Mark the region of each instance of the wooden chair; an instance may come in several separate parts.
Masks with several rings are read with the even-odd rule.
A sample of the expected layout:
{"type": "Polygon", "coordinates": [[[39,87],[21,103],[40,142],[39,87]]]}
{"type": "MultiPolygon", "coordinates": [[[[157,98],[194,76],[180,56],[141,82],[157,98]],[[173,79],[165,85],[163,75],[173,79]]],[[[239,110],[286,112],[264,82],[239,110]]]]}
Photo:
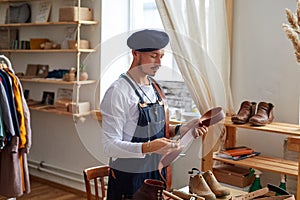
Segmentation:
{"type": "Polygon", "coordinates": [[[101,166],[99,166],[88,168],[83,170],[85,184],[86,188],[87,198],[88,200],[92,200],[93,198],[93,196],[91,182],[92,180],[94,184],[94,191],[95,199],[98,200],[104,200],[106,196],[106,190],[104,180],[104,178],[109,176],[109,166],[105,165],[101,166]],[[101,196],[99,196],[98,183],[99,181],[101,185],[101,196]]]}

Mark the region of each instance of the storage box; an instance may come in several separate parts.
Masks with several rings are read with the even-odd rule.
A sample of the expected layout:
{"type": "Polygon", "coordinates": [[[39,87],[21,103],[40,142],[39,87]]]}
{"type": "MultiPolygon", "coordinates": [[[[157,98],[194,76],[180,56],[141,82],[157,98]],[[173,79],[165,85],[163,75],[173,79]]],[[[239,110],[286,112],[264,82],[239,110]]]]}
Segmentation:
{"type": "Polygon", "coordinates": [[[80,18],[78,12],[78,7],[63,7],[59,9],[59,21],[77,21],[81,20],[84,21],[89,21],[93,20],[93,13],[92,9],[84,7],[80,7],[80,18]]]}
{"type": "MultiPolygon", "coordinates": [[[[89,49],[89,41],[87,40],[80,40],[80,49],[89,49]]],[[[68,40],[68,48],[71,49],[77,49],[77,40],[68,40]]]]}
{"type": "Polygon", "coordinates": [[[232,165],[222,165],[213,168],[213,172],[216,178],[219,182],[224,183],[238,187],[240,187],[242,188],[247,186],[251,184],[254,180],[255,176],[253,175],[250,177],[249,178],[250,170],[249,168],[245,168],[232,165]]]}
{"type": "Polygon", "coordinates": [[[47,42],[49,42],[49,39],[45,38],[31,38],[30,41],[30,49],[42,49],[41,44],[47,42]]]}
{"type": "Polygon", "coordinates": [[[72,104],[72,100],[68,99],[58,99],[60,100],[56,100],[55,105],[56,109],[61,111],[68,112],[68,106],[71,102],[72,104]]]}
{"type": "Polygon", "coordinates": [[[80,114],[86,113],[90,111],[90,103],[88,102],[79,102],[78,104],[74,103],[70,103],[68,106],[68,112],[80,114]]]}

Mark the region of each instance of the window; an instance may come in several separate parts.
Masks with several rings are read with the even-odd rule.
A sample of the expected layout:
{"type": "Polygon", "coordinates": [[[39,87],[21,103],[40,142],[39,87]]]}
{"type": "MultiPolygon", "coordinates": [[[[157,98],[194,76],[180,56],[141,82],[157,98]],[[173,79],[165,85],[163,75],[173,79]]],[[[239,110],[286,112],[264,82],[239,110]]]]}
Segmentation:
{"type": "MultiPolygon", "coordinates": [[[[126,33],[137,30],[146,28],[151,29],[159,29],[163,30],[163,25],[158,11],[156,5],[155,0],[130,0],[126,1],[122,0],[117,0],[117,2],[112,3],[108,1],[103,2],[103,10],[104,15],[102,25],[103,36],[102,39],[104,43],[114,36],[118,36],[118,34],[124,35],[126,33]],[[114,10],[114,12],[110,11],[114,10]]],[[[116,80],[120,74],[126,72],[131,62],[131,52],[129,51],[121,55],[119,55],[111,61],[109,66],[103,66],[101,63],[103,69],[101,71],[101,93],[100,98],[101,100],[106,90],[114,80],[116,80]]],[[[156,79],[161,80],[173,80],[173,77],[180,77],[179,79],[182,80],[180,74],[175,61],[172,55],[172,52],[166,50],[165,55],[162,61],[162,67],[159,72],[156,76],[156,79]]],[[[126,43],[127,36],[127,35],[121,37],[124,46],[126,43]]],[[[108,47],[110,48],[118,44],[114,43],[108,47]]],[[[105,49],[101,50],[105,52],[105,49]]],[[[107,50],[112,51],[111,49],[107,50]]]]}

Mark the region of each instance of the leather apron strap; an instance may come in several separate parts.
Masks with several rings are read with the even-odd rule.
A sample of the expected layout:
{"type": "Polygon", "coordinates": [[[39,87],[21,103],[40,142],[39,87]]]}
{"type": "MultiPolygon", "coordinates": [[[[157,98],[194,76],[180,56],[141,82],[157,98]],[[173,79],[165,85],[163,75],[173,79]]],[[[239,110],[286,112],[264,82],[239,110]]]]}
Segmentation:
{"type": "MultiPolygon", "coordinates": [[[[162,99],[164,104],[165,116],[165,136],[166,138],[170,138],[169,125],[169,115],[168,106],[165,95],[163,93],[161,90],[161,89],[155,81],[155,80],[151,78],[153,86],[154,86],[159,94],[159,95],[162,99]]],[[[166,184],[166,190],[170,190],[171,189],[172,179],[172,169],[170,165],[166,167],[166,172],[167,180],[164,180],[166,184]]],[[[159,169],[160,174],[161,173],[161,169],[159,169]]],[[[165,178],[161,175],[161,176],[163,179],[165,178]]]]}

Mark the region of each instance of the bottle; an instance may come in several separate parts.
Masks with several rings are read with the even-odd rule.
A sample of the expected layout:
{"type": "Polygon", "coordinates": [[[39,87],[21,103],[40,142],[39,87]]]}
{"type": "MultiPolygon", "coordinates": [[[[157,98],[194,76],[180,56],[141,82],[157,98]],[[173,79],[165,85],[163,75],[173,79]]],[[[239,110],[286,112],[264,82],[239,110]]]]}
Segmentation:
{"type": "Polygon", "coordinates": [[[261,183],[260,181],[260,177],[261,171],[254,169],[255,171],[254,170],[255,177],[254,181],[251,186],[249,190],[249,192],[252,192],[257,190],[262,189],[261,183]]]}
{"type": "MultiPolygon", "coordinates": [[[[286,190],[286,175],[285,174],[281,174],[281,178],[279,188],[284,189],[282,190],[286,190]]],[[[281,194],[276,193],[276,196],[279,196],[281,194]]]]}

